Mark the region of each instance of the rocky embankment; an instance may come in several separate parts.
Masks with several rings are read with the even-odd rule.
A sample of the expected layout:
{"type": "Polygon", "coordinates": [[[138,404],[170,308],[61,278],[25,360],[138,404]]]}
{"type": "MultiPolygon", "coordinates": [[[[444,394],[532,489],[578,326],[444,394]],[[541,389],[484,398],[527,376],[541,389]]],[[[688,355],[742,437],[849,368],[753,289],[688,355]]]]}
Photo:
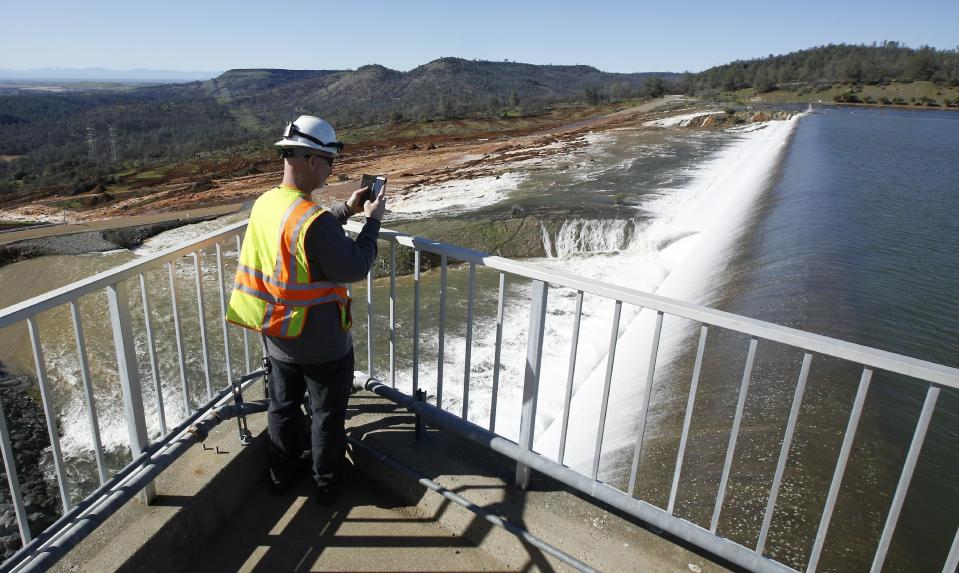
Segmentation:
{"type": "Polygon", "coordinates": [[[119,249],[131,249],[139,246],[147,239],[165,231],[190,223],[195,223],[212,219],[216,217],[206,217],[187,220],[175,220],[147,225],[83,232],[71,234],[22,240],[0,245],[0,266],[37,257],[51,255],[75,255],[94,252],[101,252],[119,249]]]}
{"type": "Polygon", "coordinates": [[[733,114],[719,113],[700,116],[691,120],[686,127],[699,127],[704,128],[727,127],[731,124],[756,123],[771,121],[786,120],[796,115],[796,112],[782,111],[746,111],[733,114]]]}
{"type": "MultiPolygon", "coordinates": [[[[45,478],[42,463],[45,451],[50,445],[44,414],[40,405],[31,392],[34,383],[28,376],[6,376],[0,368],[0,394],[16,462],[16,468],[31,534],[35,536],[58,519],[61,512],[61,504],[55,484],[45,478]]],[[[21,546],[20,533],[8,483],[8,477],[4,468],[0,486],[0,549],[5,560],[13,555],[21,546]]]]}

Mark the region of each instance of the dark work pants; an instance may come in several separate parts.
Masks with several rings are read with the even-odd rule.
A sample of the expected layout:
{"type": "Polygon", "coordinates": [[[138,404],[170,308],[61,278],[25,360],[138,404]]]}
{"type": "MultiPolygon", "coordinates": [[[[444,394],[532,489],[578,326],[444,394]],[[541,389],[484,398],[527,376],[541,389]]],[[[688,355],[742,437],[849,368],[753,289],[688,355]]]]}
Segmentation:
{"type": "Polygon", "coordinates": [[[313,478],[318,486],[325,486],[335,480],[345,455],[346,439],[344,424],[347,404],[353,379],[354,367],[353,349],[343,358],[329,362],[310,364],[294,364],[271,358],[272,370],[269,376],[270,400],[268,412],[268,431],[270,438],[270,464],[275,476],[281,479],[291,479],[303,451],[311,447],[306,438],[304,413],[302,409],[304,393],[309,390],[312,421],[310,436],[312,441],[313,478]]]}

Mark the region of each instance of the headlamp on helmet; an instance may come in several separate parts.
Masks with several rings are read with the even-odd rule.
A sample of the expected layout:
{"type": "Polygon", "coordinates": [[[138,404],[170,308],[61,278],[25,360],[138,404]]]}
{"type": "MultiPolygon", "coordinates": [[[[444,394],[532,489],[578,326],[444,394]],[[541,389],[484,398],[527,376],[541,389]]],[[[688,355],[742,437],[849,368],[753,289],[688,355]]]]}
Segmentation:
{"type": "Polygon", "coordinates": [[[335,131],[329,123],[317,117],[303,115],[293,122],[287,122],[283,131],[283,139],[274,145],[284,149],[293,148],[304,148],[324,153],[334,157],[343,149],[344,144],[336,140],[335,131]]]}

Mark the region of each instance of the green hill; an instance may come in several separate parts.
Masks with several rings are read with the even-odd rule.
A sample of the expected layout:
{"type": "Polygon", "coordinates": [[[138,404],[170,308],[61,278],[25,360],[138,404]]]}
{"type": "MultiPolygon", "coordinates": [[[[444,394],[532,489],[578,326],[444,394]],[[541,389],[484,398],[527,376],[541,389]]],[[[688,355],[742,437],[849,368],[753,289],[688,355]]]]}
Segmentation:
{"type": "Polygon", "coordinates": [[[737,61],[683,77],[679,87],[688,93],[703,94],[734,91],[749,88],[763,94],[777,89],[806,90],[825,89],[837,84],[862,85],[881,85],[897,82],[929,81],[936,84],[959,86],[959,50],[939,50],[926,46],[914,49],[903,46],[896,42],[884,42],[870,46],[840,44],[817,47],[784,55],[737,61]]]}

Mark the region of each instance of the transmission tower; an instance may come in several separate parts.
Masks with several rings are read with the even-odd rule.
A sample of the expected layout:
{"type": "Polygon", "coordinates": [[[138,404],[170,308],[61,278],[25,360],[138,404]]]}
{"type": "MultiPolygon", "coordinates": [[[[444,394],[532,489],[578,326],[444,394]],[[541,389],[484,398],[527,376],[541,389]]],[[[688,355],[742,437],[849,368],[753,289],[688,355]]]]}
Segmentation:
{"type": "Polygon", "coordinates": [[[89,148],[89,159],[94,162],[98,161],[97,160],[96,135],[94,128],[88,126],[87,131],[87,141],[89,148]]]}
{"type": "Polygon", "coordinates": [[[110,160],[114,163],[118,161],[117,150],[117,130],[115,126],[109,126],[108,129],[110,148],[110,160]]]}

